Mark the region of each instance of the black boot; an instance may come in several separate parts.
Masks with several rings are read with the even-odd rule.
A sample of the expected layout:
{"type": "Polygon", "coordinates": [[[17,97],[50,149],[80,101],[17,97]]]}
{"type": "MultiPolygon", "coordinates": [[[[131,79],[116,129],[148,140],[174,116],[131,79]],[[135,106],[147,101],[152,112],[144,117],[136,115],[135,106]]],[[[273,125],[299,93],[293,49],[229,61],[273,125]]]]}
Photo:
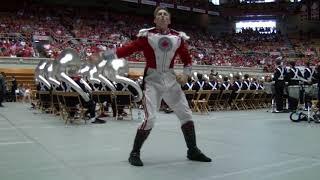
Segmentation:
{"type": "Polygon", "coordinates": [[[190,160],[204,162],[211,162],[212,160],[208,157],[203,154],[198,148],[196,144],[196,137],[194,128],[194,124],[192,121],[188,121],[188,122],[182,125],[181,128],[184,135],[185,140],[188,148],[187,154],[187,158],[190,160]]]}
{"type": "Polygon", "coordinates": [[[143,163],[140,158],[140,150],[144,142],[147,138],[150,133],[151,129],[149,130],[142,130],[138,129],[136,134],[132,151],[131,150],[130,156],[128,160],[131,165],[136,166],[143,166],[143,163]]]}

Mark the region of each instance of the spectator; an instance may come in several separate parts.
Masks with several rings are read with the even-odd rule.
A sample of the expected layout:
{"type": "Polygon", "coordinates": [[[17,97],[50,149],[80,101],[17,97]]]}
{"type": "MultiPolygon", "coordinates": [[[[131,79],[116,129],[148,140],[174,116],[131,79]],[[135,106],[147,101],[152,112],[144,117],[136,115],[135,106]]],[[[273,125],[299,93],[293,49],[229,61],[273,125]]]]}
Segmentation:
{"type": "Polygon", "coordinates": [[[4,107],[2,103],[3,102],[5,98],[6,88],[5,74],[6,73],[2,72],[0,74],[0,107],[4,107]]]}

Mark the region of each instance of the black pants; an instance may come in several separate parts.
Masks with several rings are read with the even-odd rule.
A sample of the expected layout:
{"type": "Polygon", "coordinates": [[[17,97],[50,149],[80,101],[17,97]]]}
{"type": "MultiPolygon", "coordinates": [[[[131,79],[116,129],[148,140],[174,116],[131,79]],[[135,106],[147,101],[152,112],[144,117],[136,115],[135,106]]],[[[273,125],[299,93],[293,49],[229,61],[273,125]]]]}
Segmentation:
{"type": "Polygon", "coordinates": [[[2,104],[3,100],[4,99],[3,94],[0,94],[0,106],[2,104]]]}
{"type": "Polygon", "coordinates": [[[90,117],[93,118],[94,118],[96,114],[95,110],[96,104],[94,101],[90,100],[87,102],[83,103],[84,107],[88,109],[87,112],[90,113],[90,117]]]}
{"type": "Polygon", "coordinates": [[[110,95],[100,95],[98,99],[98,97],[93,97],[93,100],[97,102],[102,103],[106,102],[106,106],[104,107],[103,107],[105,111],[107,111],[110,105],[111,105],[111,106],[113,113],[113,117],[116,117],[116,106],[114,97],[110,95]],[[98,100],[99,98],[99,102],[98,100]]]}
{"type": "MultiPolygon", "coordinates": [[[[290,93],[289,95],[288,100],[288,109],[291,110],[297,110],[299,102],[301,96],[301,92],[299,90],[299,97],[298,99],[290,97],[290,93]]],[[[299,85],[299,81],[295,80],[289,80],[289,86],[294,86],[299,85]]]]}
{"type": "Polygon", "coordinates": [[[288,97],[288,109],[291,110],[297,110],[298,105],[299,101],[300,100],[290,97],[288,97]]]}
{"type": "Polygon", "coordinates": [[[16,102],[16,95],[15,90],[17,89],[12,89],[11,92],[11,100],[12,102],[16,102]]]}
{"type": "MultiPolygon", "coordinates": [[[[299,101],[301,98],[301,92],[299,89],[299,97],[297,98],[289,97],[291,96],[289,93],[288,100],[288,109],[291,110],[297,110],[299,102],[299,101]]],[[[289,86],[296,85],[298,85],[298,83],[294,84],[289,84],[289,86]]]]}
{"type": "MultiPolygon", "coordinates": [[[[88,109],[86,113],[90,113],[90,118],[94,118],[96,114],[95,110],[96,104],[93,100],[88,100],[90,101],[86,102],[82,99],[81,98],[81,102],[84,107],[88,109]]],[[[72,98],[68,98],[66,106],[69,107],[76,107],[77,104],[79,104],[79,102],[77,98],[71,97],[72,98]]],[[[69,114],[71,117],[75,117],[74,116],[76,112],[76,110],[73,110],[69,112],[69,114]]]]}
{"type": "Polygon", "coordinates": [[[275,94],[276,108],[278,111],[282,111],[283,110],[283,106],[284,94],[285,82],[283,81],[276,81],[275,84],[275,94]]]}
{"type": "Polygon", "coordinates": [[[318,95],[317,99],[318,97],[318,101],[317,105],[316,105],[319,110],[320,110],[320,87],[318,85],[317,89],[318,87],[318,95]]]}
{"type": "Polygon", "coordinates": [[[120,95],[119,97],[119,94],[116,98],[117,103],[117,107],[116,107],[118,112],[117,113],[121,115],[122,114],[124,113],[124,109],[125,105],[131,104],[129,103],[130,97],[130,95],[120,95]]]}

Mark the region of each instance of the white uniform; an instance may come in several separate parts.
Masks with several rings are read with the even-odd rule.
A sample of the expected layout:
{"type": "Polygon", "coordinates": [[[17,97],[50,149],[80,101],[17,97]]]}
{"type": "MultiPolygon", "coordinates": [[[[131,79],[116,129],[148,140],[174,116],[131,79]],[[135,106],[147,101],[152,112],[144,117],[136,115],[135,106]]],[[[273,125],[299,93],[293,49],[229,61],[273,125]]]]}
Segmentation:
{"type": "Polygon", "coordinates": [[[180,56],[185,66],[184,73],[190,75],[191,73],[191,59],[184,41],[189,38],[185,33],[169,30],[168,32],[162,33],[154,28],[139,30],[138,39],[129,44],[117,49],[116,54],[118,58],[125,57],[137,51],[143,51],[146,61],[144,84],[144,94],[143,101],[145,113],[145,117],[139,129],[146,130],[153,128],[156,117],[156,113],[159,109],[162,98],[176,114],[182,124],[189,121],[192,121],[192,113],[188,105],[185,95],[182,90],[180,84],[177,83],[175,74],[173,70],[174,62],[176,55],[180,56]]]}

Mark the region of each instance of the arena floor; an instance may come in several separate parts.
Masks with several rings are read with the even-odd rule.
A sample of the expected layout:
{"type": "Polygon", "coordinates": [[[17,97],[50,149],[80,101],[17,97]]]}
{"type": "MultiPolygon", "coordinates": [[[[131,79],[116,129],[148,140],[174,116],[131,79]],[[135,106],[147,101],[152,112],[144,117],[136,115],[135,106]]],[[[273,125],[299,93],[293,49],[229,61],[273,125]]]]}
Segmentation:
{"type": "Polygon", "coordinates": [[[320,124],[292,123],[288,120],[288,114],[275,114],[269,113],[264,110],[232,112],[214,112],[209,115],[195,115],[198,143],[201,150],[214,159],[212,163],[191,162],[186,159],[186,148],[178,122],[174,114],[160,114],[155,128],[146,142],[142,152],[142,157],[145,167],[134,167],[128,164],[127,160],[139,120],[119,121],[109,120],[106,124],[100,125],[89,124],[65,125],[59,118],[48,114],[42,114],[37,111],[29,110],[27,104],[15,103],[5,103],[6,108],[0,108],[0,180],[56,180],[60,179],[77,180],[99,180],[103,179],[118,180],[152,179],[183,180],[209,180],[213,179],[224,180],[260,180],[264,179],[273,180],[314,180],[319,178],[320,160],[320,144],[317,139],[320,135],[320,124]]]}

